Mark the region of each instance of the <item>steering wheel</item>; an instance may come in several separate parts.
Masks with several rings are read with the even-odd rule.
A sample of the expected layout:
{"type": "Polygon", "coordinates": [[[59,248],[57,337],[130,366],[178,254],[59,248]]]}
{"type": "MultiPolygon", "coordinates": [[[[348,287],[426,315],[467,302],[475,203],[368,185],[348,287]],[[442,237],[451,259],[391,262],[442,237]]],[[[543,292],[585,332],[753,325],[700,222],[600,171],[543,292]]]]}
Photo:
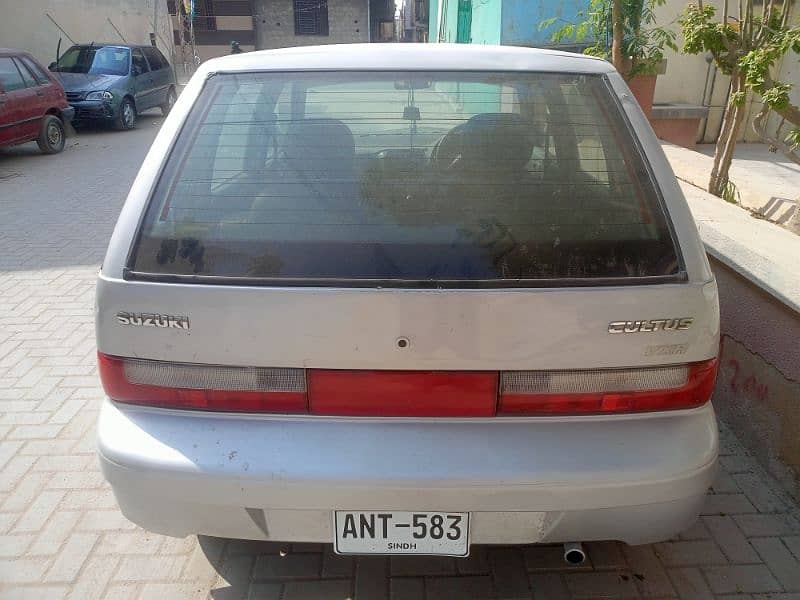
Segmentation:
{"type": "Polygon", "coordinates": [[[439,170],[446,173],[453,171],[463,163],[463,152],[460,151],[463,144],[463,132],[464,124],[457,126],[446,133],[438,140],[431,151],[430,160],[433,165],[439,170]],[[440,163],[447,161],[444,166],[440,163]]]}

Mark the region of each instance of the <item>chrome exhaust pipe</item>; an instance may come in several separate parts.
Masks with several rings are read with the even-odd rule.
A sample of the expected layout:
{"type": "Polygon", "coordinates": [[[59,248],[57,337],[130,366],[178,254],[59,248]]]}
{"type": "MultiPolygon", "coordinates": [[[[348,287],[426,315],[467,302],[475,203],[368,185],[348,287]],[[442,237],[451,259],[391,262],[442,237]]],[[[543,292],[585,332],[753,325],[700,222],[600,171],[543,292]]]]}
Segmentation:
{"type": "Polygon", "coordinates": [[[583,564],[586,560],[586,554],[580,542],[569,542],[564,544],[564,559],[567,564],[573,566],[578,566],[583,564]]]}

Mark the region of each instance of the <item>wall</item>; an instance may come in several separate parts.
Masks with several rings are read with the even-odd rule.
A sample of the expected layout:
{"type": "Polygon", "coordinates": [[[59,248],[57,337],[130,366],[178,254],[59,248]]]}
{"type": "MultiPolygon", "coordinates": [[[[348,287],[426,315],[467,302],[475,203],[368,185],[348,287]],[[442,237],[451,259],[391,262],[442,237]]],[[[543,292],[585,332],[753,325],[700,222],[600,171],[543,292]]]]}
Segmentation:
{"type": "Polygon", "coordinates": [[[719,416],[731,426],[739,438],[756,458],[796,499],[800,500],[800,342],[800,314],[789,308],[720,262],[710,259],[719,286],[722,335],[722,349],[719,375],[713,401],[719,416]]]}
{"type": "MultiPolygon", "coordinates": [[[[504,9],[503,0],[473,0],[472,16],[471,39],[472,43],[477,44],[500,44],[501,40],[502,18],[504,9]]],[[[457,2],[453,7],[457,13],[457,2]]]]}
{"type": "Polygon", "coordinates": [[[254,7],[256,31],[256,49],[265,49],[307,45],[364,42],[369,41],[369,27],[368,0],[328,0],[329,36],[318,36],[312,35],[294,36],[294,17],[292,0],[254,0],[254,7]]]}
{"type": "Polygon", "coordinates": [[[551,38],[552,32],[557,29],[566,22],[579,22],[578,12],[586,9],[588,5],[588,0],[565,0],[558,2],[551,0],[504,0],[503,5],[501,41],[506,45],[539,46],[552,46],[551,38]],[[545,29],[540,30],[539,25],[542,21],[554,17],[559,17],[560,21],[545,29]]]}
{"type": "MultiPolygon", "coordinates": [[[[711,142],[715,141],[720,126],[729,86],[729,78],[718,72],[714,78],[715,68],[707,63],[704,56],[688,56],[668,50],[666,54],[667,58],[667,69],[665,74],[659,76],[657,83],[655,103],[683,103],[695,105],[701,105],[703,101],[704,85],[708,73],[708,83],[707,88],[711,91],[711,82],[714,82],[713,91],[707,93],[706,103],[709,107],[708,121],[702,141],[711,142]]],[[[667,0],[666,4],[655,9],[658,23],[667,25],[678,33],[678,46],[682,44],[680,33],[680,27],[676,21],[684,10],[687,3],[683,0],[667,0]]],[[[793,101],[800,104],[800,66],[796,55],[785,60],[779,71],[779,78],[794,84],[791,94],[793,101]]],[[[760,110],[761,104],[755,97],[748,106],[748,124],[743,129],[740,139],[748,141],[760,141],[751,128],[752,120],[760,110]]],[[[793,11],[794,22],[800,21],[800,4],[795,3],[793,11]]],[[[705,3],[717,6],[719,15],[722,0],[710,0],[705,3]]],[[[770,127],[773,132],[778,121],[775,117],[770,117],[770,127]]],[[[702,125],[699,134],[703,132],[702,125]]]]}
{"type": "Polygon", "coordinates": [[[457,22],[458,0],[430,0],[429,5],[429,42],[455,43],[457,38],[457,22]]]}
{"type": "Polygon", "coordinates": [[[128,43],[150,44],[149,34],[153,31],[154,2],[157,2],[158,47],[168,57],[172,57],[173,43],[172,25],[165,0],[0,0],[0,45],[27,50],[46,66],[55,59],[58,40],[62,38],[61,48],[62,52],[75,42],[123,42],[114,27],[118,28],[128,43]],[[48,15],[65,31],[60,31],[48,15]]]}
{"type": "MultiPolygon", "coordinates": [[[[796,55],[787,55],[782,62],[780,69],[778,71],[778,80],[791,82],[795,85],[790,91],[790,98],[792,103],[797,106],[800,106],[800,56],[796,55]]],[[[796,25],[800,26],[800,3],[795,2],[794,9],[794,20],[796,25]]],[[[769,119],[773,131],[778,125],[779,118],[773,114],[769,119]]]]}

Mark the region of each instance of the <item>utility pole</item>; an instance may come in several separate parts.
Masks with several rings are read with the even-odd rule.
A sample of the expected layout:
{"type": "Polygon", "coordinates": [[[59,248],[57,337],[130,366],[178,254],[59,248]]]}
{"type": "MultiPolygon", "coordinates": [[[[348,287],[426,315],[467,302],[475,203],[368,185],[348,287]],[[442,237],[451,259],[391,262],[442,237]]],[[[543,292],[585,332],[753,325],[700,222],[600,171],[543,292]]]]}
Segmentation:
{"type": "Polygon", "coordinates": [[[180,45],[181,61],[183,65],[183,72],[185,77],[187,74],[187,62],[185,38],[185,8],[183,0],[178,1],[180,2],[176,2],[176,8],[179,30],[179,41],[180,45]]]}
{"type": "Polygon", "coordinates": [[[179,40],[184,72],[186,75],[190,64],[193,73],[199,63],[199,59],[197,56],[194,30],[195,4],[195,0],[178,0],[176,3],[180,32],[179,40]],[[192,55],[187,57],[188,52],[192,55]]]}
{"type": "Polygon", "coordinates": [[[255,41],[255,50],[262,50],[267,48],[266,19],[267,17],[267,0],[253,0],[253,25],[255,41]]]}
{"type": "MultiPolygon", "coordinates": [[[[158,8],[159,0],[153,0],[153,29],[154,37],[158,35],[158,8]]],[[[158,45],[155,42],[154,45],[158,45]]]]}

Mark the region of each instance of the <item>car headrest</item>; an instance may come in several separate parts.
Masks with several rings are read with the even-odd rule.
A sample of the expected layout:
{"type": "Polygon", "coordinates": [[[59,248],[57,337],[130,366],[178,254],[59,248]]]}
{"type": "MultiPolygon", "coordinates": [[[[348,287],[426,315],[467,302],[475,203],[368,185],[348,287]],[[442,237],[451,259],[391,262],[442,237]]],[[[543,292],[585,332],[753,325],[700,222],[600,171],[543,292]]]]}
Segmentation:
{"type": "Polygon", "coordinates": [[[348,126],[340,120],[327,118],[293,121],[287,126],[283,146],[284,157],[289,161],[292,169],[309,174],[316,172],[320,174],[333,173],[347,173],[352,170],[355,154],[354,138],[348,126]]]}

